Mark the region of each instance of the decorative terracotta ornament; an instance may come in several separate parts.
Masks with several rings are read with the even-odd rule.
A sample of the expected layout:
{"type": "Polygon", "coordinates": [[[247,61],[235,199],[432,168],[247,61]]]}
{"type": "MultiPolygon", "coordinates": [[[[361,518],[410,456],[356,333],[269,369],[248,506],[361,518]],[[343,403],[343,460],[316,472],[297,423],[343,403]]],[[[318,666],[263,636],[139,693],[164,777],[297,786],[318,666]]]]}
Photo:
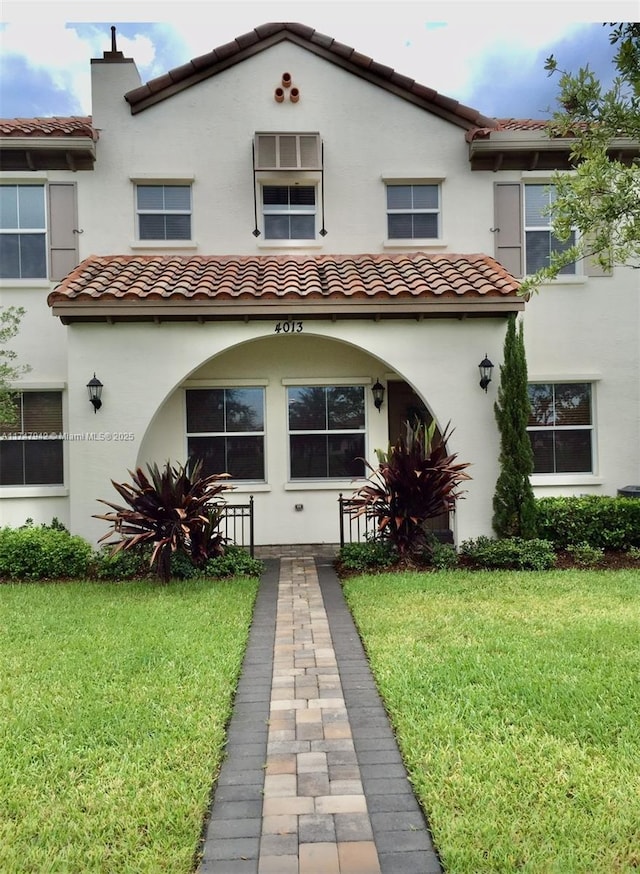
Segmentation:
{"type": "Polygon", "coordinates": [[[278,103],[282,103],[284,100],[284,92],[282,88],[278,87],[277,89],[276,87],[274,94],[274,98],[278,103]]]}
{"type": "Polygon", "coordinates": [[[290,93],[290,101],[293,103],[297,103],[299,100],[300,95],[299,90],[298,88],[294,87],[292,87],[290,93]]]}
{"type": "Polygon", "coordinates": [[[282,84],[283,88],[288,88],[291,86],[292,78],[290,73],[285,71],[282,75],[282,84]]]}

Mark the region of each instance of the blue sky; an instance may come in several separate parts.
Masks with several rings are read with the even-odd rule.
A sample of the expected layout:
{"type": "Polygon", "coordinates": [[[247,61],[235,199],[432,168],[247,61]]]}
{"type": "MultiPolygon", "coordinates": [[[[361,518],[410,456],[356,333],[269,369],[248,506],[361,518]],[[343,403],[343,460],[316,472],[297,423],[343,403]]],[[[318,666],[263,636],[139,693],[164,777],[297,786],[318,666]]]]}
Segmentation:
{"type": "Polygon", "coordinates": [[[263,23],[284,20],[302,22],[445,94],[495,117],[546,117],[554,105],[558,78],[549,78],[544,70],[544,59],[553,52],[563,69],[574,70],[587,62],[605,82],[611,81],[613,49],[600,19],[631,20],[638,14],[637,2],[592,3],[515,0],[508,2],[439,2],[355,0],[298,0],[289,3],[258,0],[164,2],[160,0],[3,0],[0,25],[0,117],[48,115],[80,115],[90,113],[89,61],[110,47],[110,25],[118,27],[118,48],[135,60],[144,82],[263,23]]]}

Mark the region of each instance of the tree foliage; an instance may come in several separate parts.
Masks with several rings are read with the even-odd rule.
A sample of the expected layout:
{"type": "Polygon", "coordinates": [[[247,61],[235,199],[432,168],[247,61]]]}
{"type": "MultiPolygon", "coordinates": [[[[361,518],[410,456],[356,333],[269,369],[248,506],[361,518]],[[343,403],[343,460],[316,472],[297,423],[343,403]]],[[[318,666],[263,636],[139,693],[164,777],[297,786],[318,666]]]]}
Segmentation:
{"type": "Polygon", "coordinates": [[[516,316],[511,316],[508,323],[503,356],[504,363],[500,367],[500,385],[494,410],[500,433],[500,473],[497,481],[493,502],[493,527],[499,537],[511,537],[534,538],[536,533],[536,507],[530,477],[533,470],[533,454],[527,428],[530,410],[527,383],[527,371],[522,322],[516,329],[516,316]]]}
{"type": "Polygon", "coordinates": [[[14,393],[11,389],[11,383],[29,370],[28,365],[16,365],[17,355],[14,351],[5,347],[7,342],[11,340],[18,333],[20,322],[25,312],[23,308],[12,306],[5,308],[0,308],[0,424],[16,424],[17,411],[14,399],[14,393]]]}
{"type": "Polygon", "coordinates": [[[524,293],[534,290],[542,283],[556,278],[562,268],[581,259],[591,258],[607,270],[617,263],[640,268],[640,158],[623,159],[620,146],[634,146],[637,152],[640,141],[640,23],[611,24],[610,42],[617,46],[614,62],[618,73],[607,90],[587,65],[574,73],[562,71],[553,55],[547,59],[545,66],[550,75],[559,74],[558,107],[548,125],[549,137],[569,137],[572,173],[555,172],[552,179],[557,196],[549,208],[554,233],[560,240],[567,241],[573,228],[578,231],[576,244],[551,256],[550,264],[525,280],[520,289],[524,293]]]}

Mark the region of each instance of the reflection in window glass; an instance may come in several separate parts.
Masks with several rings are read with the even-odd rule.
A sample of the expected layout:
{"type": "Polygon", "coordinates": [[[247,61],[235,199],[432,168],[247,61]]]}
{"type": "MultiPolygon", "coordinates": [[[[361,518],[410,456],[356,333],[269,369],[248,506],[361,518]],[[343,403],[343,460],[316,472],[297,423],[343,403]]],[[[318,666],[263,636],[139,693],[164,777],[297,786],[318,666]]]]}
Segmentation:
{"type": "Polygon", "coordinates": [[[230,473],[235,479],[264,480],[264,389],[260,387],[186,390],[186,409],[188,454],[203,459],[203,475],[230,473]]]}
{"type": "Polygon", "coordinates": [[[317,478],[350,478],[364,476],[365,435],[365,406],[363,386],[302,386],[288,388],[288,413],[290,460],[290,474],[292,479],[317,478]]]}
{"type": "Polygon", "coordinates": [[[590,383],[537,383],[529,385],[530,413],[528,431],[534,455],[534,473],[589,473],[593,471],[593,439],[592,394],[590,383]]]}

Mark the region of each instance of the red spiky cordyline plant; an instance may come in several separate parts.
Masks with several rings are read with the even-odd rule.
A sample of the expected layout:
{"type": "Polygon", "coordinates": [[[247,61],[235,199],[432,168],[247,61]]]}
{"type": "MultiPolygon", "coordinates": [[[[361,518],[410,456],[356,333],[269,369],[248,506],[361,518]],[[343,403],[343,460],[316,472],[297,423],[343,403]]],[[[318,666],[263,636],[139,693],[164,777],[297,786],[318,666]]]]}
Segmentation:
{"type": "Polygon", "coordinates": [[[224,553],[224,539],[219,530],[224,504],[220,499],[221,493],[232,488],[225,480],[230,476],[225,473],[201,477],[201,461],[190,458],[185,466],[166,463],[161,471],[156,464],[147,465],[149,477],[140,468],[129,472],[133,484],[110,481],[128,506],[124,507],[101,499],[97,499],[113,510],[109,513],[93,516],[111,523],[112,529],[99,540],[113,547],[112,554],[146,543],[153,543],[151,563],[162,582],[169,582],[171,554],[179,550],[185,553],[196,566],[203,566],[208,559],[224,553]],[[107,540],[116,535],[118,540],[107,540]]]}
{"type": "Polygon", "coordinates": [[[418,557],[429,551],[429,536],[425,526],[426,520],[455,509],[455,500],[463,495],[459,488],[461,483],[472,478],[464,471],[470,464],[456,462],[457,455],[447,455],[446,441],[452,433],[448,425],[440,438],[435,438],[435,422],[428,426],[418,423],[405,422],[407,433],[385,451],[376,449],[379,465],[375,468],[365,460],[366,465],[371,474],[366,484],[355,491],[354,500],[360,504],[353,509],[353,516],[366,515],[378,518],[378,536],[392,545],[397,552],[400,562],[413,565],[418,557]]]}

